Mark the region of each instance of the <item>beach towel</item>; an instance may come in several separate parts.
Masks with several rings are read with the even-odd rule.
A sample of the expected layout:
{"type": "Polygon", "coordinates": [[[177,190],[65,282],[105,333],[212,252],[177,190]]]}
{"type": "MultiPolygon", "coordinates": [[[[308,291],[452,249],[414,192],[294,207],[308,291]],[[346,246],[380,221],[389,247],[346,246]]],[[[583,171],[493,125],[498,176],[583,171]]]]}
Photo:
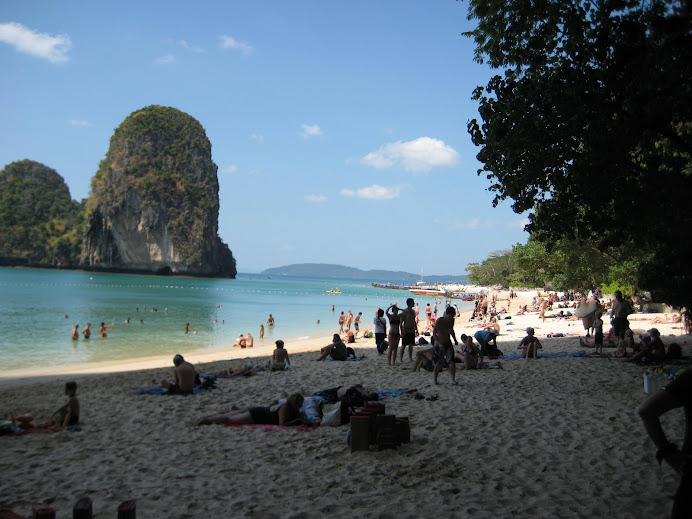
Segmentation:
{"type": "MultiPolygon", "coordinates": [[[[363,355],[364,356],[352,357],[347,357],[346,361],[360,361],[365,359],[367,357],[363,355]]],[[[330,357],[328,357],[324,360],[332,361],[335,360],[330,357]]]]}
{"type": "MultiPolygon", "coordinates": [[[[544,353],[542,352],[538,354],[538,358],[555,358],[578,357],[590,357],[591,355],[582,350],[575,352],[548,352],[544,353]]],[[[505,360],[513,360],[523,358],[522,354],[510,354],[504,355],[498,358],[505,360]]]]}
{"type": "Polygon", "coordinates": [[[379,395],[380,400],[386,397],[397,397],[407,393],[413,393],[419,391],[416,389],[399,389],[401,390],[378,391],[373,392],[379,395]]]}
{"type": "MultiPolygon", "coordinates": [[[[167,395],[163,388],[159,387],[154,387],[152,388],[138,390],[131,392],[134,394],[140,394],[161,395],[167,395]]],[[[204,389],[200,387],[195,387],[193,390],[193,394],[205,393],[209,391],[209,389],[204,389]]]]}
{"type": "Polygon", "coordinates": [[[307,427],[309,426],[286,426],[267,424],[226,424],[225,427],[228,428],[250,428],[259,429],[282,430],[290,430],[311,431],[319,426],[307,427]]]}

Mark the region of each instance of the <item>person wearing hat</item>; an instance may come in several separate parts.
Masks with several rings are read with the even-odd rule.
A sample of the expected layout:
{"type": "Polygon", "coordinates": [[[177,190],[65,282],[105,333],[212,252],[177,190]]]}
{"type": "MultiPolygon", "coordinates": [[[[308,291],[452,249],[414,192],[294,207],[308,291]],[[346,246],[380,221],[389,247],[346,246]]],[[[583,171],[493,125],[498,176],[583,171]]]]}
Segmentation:
{"type": "Polygon", "coordinates": [[[271,370],[284,370],[290,363],[289,356],[287,351],[284,347],[284,341],[282,340],[275,341],[276,347],[273,352],[271,361],[268,367],[271,370]]]}
{"type": "Polygon", "coordinates": [[[532,357],[537,359],[537,350],[542,348],[542,345],[538,339],[534,335],[534,329],[531,327],[527,327],[526,330],[527,335],[521,340],[519,344],[517,349],[522,349],[522,357],[527,359],[532,357]]]}

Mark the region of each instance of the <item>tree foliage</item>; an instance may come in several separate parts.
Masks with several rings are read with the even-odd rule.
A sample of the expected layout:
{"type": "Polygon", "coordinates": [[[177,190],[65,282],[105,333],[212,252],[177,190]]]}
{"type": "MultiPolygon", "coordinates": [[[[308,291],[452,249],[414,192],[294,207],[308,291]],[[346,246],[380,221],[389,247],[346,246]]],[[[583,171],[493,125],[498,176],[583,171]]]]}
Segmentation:
{"type": "Polygon", "coordinates": [[[493,285],[498,285],[507,288],[512,278],[514,260],[510,251],[506,250],[500,250],[490,254],[488,258],[481,263],[472,263],[467,266],[468,278],[474,283],[485,286],[493,285]]]}
{"type": "Polygon", "coordinates": [[[481,148],[477,157],[495,195],[494,204],[509,198],[516,213],[531,211],[528,232],[549,249],[559,242],[592,245],[616,264],[635,261],[637,286],[653,291],[662,300],[678,306],[692,307],[692,268],[687,260],[692,246],[679,233],[686,233],[692,223],[692,207],[689,203],[692,158],[692,21],[687,0],[660,0],[640,1],[628,0],[470,0],[469,18],[479,21],[476,29],[465,34],[476,40],[476,59],[504,72],[474,91],[473,98],[479,102],[480,123],[476,118],[467,124],[474,143],[481,148]]]}
{"type": "Polygon", "coordinates": [[[0,256],[5,261],[25,260],[28,264],[58,266],[74,266],[78,264],[81,240],[80,234],[83,224],[83,207],[71,199],[69,190],[62,177],[54,170],[40,163],[28,160],[21,160],[8,165],[0,173],[0,256]]]}

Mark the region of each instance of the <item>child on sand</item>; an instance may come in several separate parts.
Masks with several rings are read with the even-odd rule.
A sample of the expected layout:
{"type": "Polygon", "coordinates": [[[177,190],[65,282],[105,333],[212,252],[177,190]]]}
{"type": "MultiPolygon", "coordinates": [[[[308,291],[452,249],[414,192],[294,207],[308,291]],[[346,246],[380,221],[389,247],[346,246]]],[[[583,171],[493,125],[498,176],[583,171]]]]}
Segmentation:
{"type": "Polygon", "coordinates": [[[603,312],[597,311],[595,314],[595,319],[593,323],[594,333],[594,340],[596,352],[598,354],[603,354],[603,344],[604,340],[603,329],[603,322],[601,318],[603,312]]]}
{"type": "Polygon", "coordinates": [[[272,371],[285,370],[290,364],[289,356],[287,351],[284,347],[284,340],[278,340],[274,343],[276,344],[276,348],[273,352],[271,362],[267,365],[268,370],[272,371]]]}
{"type": "Polygon", "coordinates": [[[51,419],[54,425],[61,426],[76,425],[79,421],[79,415],[80,407],[79,402],[76,396],[77,386],[76,382],[67,382],[65,386],[65,394],[69,397],[68,402],[54,413],[51,419]]]}

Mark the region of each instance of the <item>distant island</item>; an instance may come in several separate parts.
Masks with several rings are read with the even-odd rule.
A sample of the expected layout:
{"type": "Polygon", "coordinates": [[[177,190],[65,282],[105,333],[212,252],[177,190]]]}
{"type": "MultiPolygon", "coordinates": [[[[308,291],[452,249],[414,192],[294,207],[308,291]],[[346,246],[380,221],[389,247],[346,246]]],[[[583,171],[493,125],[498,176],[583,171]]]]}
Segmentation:
{"type": "MultiPolygon", "coordinates": [[[[420,280],[421,276],[417,274],[401,271],[375,270],[366,270],[340,265],[316,263],[302,263],[266,269],[259,274],[270,276],[301,276],[305,277],[374,280],[385,282],[415,282],[420,280]]],[[[468,278],[463,275],[435,275],[422,278],[426,284],[449,283],[468,284],[468,278]]]]}

